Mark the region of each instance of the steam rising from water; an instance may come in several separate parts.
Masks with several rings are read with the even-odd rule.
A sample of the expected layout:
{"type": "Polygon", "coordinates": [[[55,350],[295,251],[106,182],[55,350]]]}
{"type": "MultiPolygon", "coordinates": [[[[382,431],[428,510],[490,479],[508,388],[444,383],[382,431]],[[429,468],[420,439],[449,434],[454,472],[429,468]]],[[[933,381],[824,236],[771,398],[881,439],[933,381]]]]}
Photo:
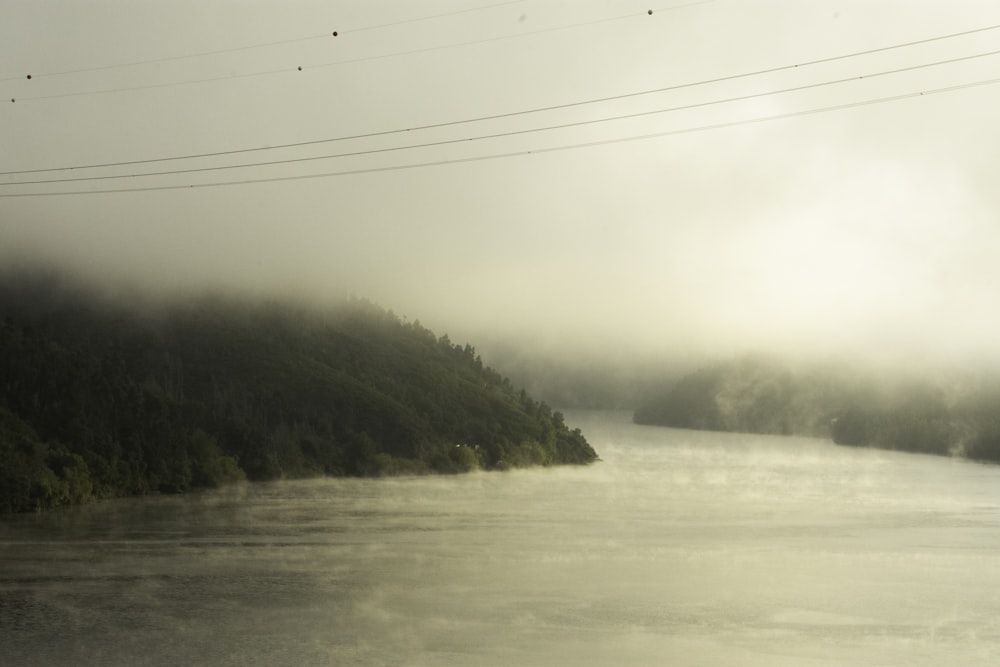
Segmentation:
{"type": "Polygon", "coordinates": [[[837,447],[820,440],[701,433],[633,426],[624,414],[570,413],[568,423],[582,427],[605,460],[591,467],[524,470],[500,474],[373,480],[326,480],[246,486],[198,496],[108,503],[67,513],[21,517],[3,525],[3,565],[0,576],[0,639],[12,664],[207,665],[632,665],[671,664],[816,665],[871,664],[887,665],[994,664],[1000,656],[1000,604],[991,593],[1000,583],[1000,470],[961,461],[837,447]]]}

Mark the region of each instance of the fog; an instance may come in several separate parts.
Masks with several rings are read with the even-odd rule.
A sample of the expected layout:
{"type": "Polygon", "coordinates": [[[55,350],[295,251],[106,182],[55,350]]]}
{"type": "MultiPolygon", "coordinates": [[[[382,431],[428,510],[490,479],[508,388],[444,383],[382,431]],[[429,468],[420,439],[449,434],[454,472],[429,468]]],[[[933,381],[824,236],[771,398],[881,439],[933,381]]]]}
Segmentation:
{"type": "Polygon", "coordinates": [[[11,664],[53,667],[82,664],[123,665],[638,665],[995,665],[1000,654],[997,549],[1000,469],[958,460],[843,447],[818,439],[681,431],[632,425],[629,413],[571,412],[566,419],[586,431],[605,459],[597,465],[375,480],[333,479],[248,485],[199,494],[101,503],[68,512],[21,516],[0,524],[0,638],[11,664]]]}
{"type": "Polygon", "coordinates": [[[162,294],[210,288],[329,301],[353,292],[484,351],[529,346],[537,358],[622,360],[623,365],[690,364],[694,360],[760,350],[788,355],[978,363],[999,360],[1000,320],[995,291],[1000,279],[995,109],[1000,101],[993,51],[1000,9],[990,2],[723,0],[652,7],[632,1],[406,2],[398,1],[325,3],[4,3],[0,10],[0,261],[34,258],[96,278],[162,294]],[[349,157],[223,169],[250,162],[293,160],[360,152],[349,157]],[[579,123],[680,107],[688,108],[606,122],[579,123]],[[24,185],[29,180],[122,177],[24,185]],[[715,80],[653,94],[634,93],[715,80]]]}

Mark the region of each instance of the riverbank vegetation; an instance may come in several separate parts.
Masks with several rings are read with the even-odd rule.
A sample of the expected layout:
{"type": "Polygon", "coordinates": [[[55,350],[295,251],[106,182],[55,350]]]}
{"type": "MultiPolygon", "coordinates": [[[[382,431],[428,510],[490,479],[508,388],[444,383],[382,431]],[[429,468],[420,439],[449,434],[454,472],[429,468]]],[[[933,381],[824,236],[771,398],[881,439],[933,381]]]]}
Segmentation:
{"type": "Polygon", "coordinates": [[[62,276],[17,273],[1,277],[0,288],[0,512],[37,510],[112,496],[184,491],[236,481],[327,475],[369,476],[495,470],[518,466],[590,463],[597,455],[579,430],[569,430],[560,414],[516,388],[497,371],[484,365],[472,346],[456,344],[365,300],[351,299],[339,307],[321,311],[284,302],[258,302],[215,296],[143,308],[70,286],[62,276]]]}
{"type": "Polygon", "coordinates": [[[1000,381],[993,377],[929,378],[900,373],[887,375],[853,370],[843,365],[818,365],[793,368],[772,358],[750,357],[704,367],[649,397],[634,413],[635,423],[708,430],[829,437],[841,445],[863,446],[940,455],[960,455],[977,460],[1000,462],[1000,381]]]}

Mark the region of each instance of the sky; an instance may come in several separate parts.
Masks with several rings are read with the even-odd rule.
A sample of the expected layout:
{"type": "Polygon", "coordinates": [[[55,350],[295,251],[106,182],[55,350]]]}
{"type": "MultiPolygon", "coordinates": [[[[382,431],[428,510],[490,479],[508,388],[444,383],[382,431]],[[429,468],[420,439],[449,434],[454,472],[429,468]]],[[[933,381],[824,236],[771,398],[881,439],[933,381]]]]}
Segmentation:
{"type": "Polygon", "coordinates": [[[355,293],[459,341],[523,341],[554,353],[675,358],[725,356],[748,351],[1000,363],[1000,162],[999,104],[1000,4],[986,0],[731,0],[634,2],[630,0],[361,0],[327,1],[5,0],[0,13],[0,262],[34,259],[156,291],[219,288],[329,300],[355,293]]]}

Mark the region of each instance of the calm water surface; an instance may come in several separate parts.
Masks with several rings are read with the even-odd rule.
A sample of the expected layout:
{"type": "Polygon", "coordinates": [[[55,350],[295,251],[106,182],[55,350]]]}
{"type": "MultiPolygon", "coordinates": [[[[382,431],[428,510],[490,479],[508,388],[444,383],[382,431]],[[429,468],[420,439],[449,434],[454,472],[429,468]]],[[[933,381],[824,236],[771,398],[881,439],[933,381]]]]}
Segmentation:
{"type": "Polygon", "coordinates": [[[844,448],[814,439],[703,433],[634,426],[626,413],[570,412],[566,421],[582,428],[604,460],[594,466],[387,480],[330,480],[256,485],[191,496],[109,502],[66,512],[0,521],[0,664],[13,666],[318,665],[768,665],[1000,665],[1000,468],[930,457],[844,448]]]}

